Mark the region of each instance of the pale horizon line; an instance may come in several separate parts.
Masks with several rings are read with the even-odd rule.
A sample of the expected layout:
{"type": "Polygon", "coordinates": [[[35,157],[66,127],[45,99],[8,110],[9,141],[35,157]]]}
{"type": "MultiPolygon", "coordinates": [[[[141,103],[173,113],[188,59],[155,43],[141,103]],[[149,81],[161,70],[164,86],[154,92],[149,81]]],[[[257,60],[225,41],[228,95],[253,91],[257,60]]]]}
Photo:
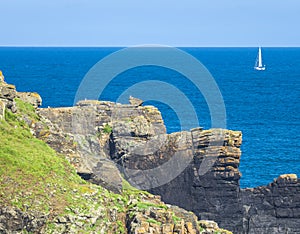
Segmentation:
{"type": "MultiPolygon", "coordinates": [[[[231,45],[175,45],[155,44],[148,44],[154,47],[157,46],[164,46],[182,48],[188,48],[186,47],[195,48],[255,48],[259,47],[268,48],[299,48],[300,46],[300,45],[268,45],[264,46],[258,45],[239,45],[235,46],[231,45]]],[[[103,48],[107,47],[112,48],[124,48],[131,47],[149,45],[147,44],[140,44],[135,45],[0,45],[0,47],[26,47],[47,48],[103,48]]]]}

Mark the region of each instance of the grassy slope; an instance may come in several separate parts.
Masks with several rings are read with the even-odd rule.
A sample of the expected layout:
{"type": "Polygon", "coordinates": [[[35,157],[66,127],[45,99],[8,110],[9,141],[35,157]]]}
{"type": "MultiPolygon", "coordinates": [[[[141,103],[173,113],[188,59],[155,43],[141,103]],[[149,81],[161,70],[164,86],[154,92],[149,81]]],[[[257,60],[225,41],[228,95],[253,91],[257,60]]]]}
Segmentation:
{"type": "MultiPolygon", "coordinates": [[[[10,206],[17,207],[23,211],[34,212],[38,212],[50,215],[50,219],[55,217],[72,213],[74,211],[84,213],[88,213],[95,208],[95,200],[98,207],[100,206],[107,210],[116,210],[117,213],[124,216],[127,209],[127,205],[130,199],[135,198],[138,202],[141,197],[149,193],[134,189],[124,180],[123,195],[115,194],[99,186],[88,183],[81,179],[76,173],[74,169],[62,155],[59,155],[44,142],[33,137],[28,126],[24,121],[33,123],[40,120],[32,106],[19,100],[16,100],[18,111],[15,115],[6,109],[5,120],[0,120],[0,206],[10,206]]],[[[111,223],[112,229],[121,233],[124,231],[124,224],[119,221],[115,223],[111,223]]],[[[109,214],[103,221],[109,224],[109,214]]]]}
{"type": "MultiPolygon", "coordinates": [[[[138,190],[130,186],[128,182],[124,181],[122,195],[115,194],[99,186],[88,183],[83,180],[76,174],[75,170],[62,155],[59,155],[44,142],[33,137],[28,126],[25,122],[32,124],[37,121],[40,121],[32,106],[17,99],[16,102],[18,111],[15,115],[6,109],[5,120],[0,120],[0,206],[11,206],[16,207],[23,211],[34,213],[38,212],[44,214],[49,215],[49,219],[45,228],[45,233],[51,233],[59,227],[54,225],[54,217],[69,215],[76,217],[81,214],[89,214],[96,213],[102,210],[103,214],[94,224],[84,223],[80,229],[76,228],[76,232],[83,233],[90,233],[94,231],[98,232],[101,227],[105,226],[110,233],[126,233],[125,221],[126,213],[130,216],[134,216],[135,212],[140,212],[146,210],[150,207],[154,207],[165,210],[168,209],[166,205],[158,201],[151,200],[152,195],[146,192],[138,190]],[[116,211],[117,217],[111,218],[111,211],[116,211]]],[[[148,219],[147,223],[160,223],[153,219],[148,219]]],[[[173,219],[175,223],[181,220],[173,214],[173,219]]]]}
{"type": "Polygon", "coordinates": [[[71,199],[70,191],[86,186],[84,181],[82,181],[75,171],[63,157],[56,154],[57,153],[43,142],[33,137],[26,123],[20,118],[25,116],[32,121],[37,121],[38,117],[35,113],[33,107],[29,104],[17,100],[18,111],[17,115],[6,110],[5,120],[0,121],[0,203],[8,205],[16,206],[23,210],[32,210],[46,212],[51,210],[55,210],[67,205],[71,199]]]}

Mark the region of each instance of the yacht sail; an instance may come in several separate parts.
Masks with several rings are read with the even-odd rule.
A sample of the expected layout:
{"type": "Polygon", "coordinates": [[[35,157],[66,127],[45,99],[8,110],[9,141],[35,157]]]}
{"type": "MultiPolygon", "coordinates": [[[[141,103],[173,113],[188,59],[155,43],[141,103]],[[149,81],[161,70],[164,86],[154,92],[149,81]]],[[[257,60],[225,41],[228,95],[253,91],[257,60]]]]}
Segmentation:
{"type": "Polygon", "coordinates": [[[257,58],[256,60],[254,69],[257,70],[265,70],[265,65],[263,65],[262,60],[262,54],[261,47],[259,47],[258,52],[257,58]]]}

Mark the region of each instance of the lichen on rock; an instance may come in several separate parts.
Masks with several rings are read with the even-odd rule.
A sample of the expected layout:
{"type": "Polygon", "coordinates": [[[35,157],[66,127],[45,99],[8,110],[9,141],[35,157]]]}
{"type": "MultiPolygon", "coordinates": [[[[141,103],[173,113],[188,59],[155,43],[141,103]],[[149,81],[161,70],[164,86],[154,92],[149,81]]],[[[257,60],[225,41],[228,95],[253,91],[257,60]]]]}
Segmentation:
{"type": "Polygon", "coordinates": [[[1,70],[0,71],[0,82],[4,82],[4,76],[1,70]]]}
{"type": "Polygon", "coordinates": [[[40,95],[38,93],[34,92],[18,92],[18,98],[19,98],[23,101],[31,104],[36,108],[42,105],[42,99],[40,95]]]}

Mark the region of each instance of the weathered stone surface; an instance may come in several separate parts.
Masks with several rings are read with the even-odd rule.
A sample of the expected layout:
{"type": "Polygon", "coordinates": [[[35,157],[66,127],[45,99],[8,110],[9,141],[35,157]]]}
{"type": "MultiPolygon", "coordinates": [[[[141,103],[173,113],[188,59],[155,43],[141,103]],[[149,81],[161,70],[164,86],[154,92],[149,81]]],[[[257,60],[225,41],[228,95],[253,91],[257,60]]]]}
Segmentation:
{"type": "Polygon", "coordinates": [[[64,154],[69,161],[76,167],[81,167],[77,164],[81,163],[83,164],[80,160],[80,156],[78,151],[77,150],[77,143],[75,142],[75,138],[74,136],[63,131],[50,121],[49,120],[42,117],[40,121],[35,123],[31,126],[33,133],[34,136],[44,141],[60,154],[64,154]]]}
{"type": "Polygon", "coordinates": [[[10,109],[12,112],[16,112],[16,108],[15,106],[14,99],[17,95],[17,93],[16,89],[14,85],[8,84],[4,82],[1,82],[0,85],[0,101],[4,102],[6,106],[6,108],[10,109]]]}
{"type": "Polygon", "coordinates": [[[40,95],[38,93],[34,92],[18,92],[17,96],[23,101],[31,104],[36,108],[42,105],[42,99],[40,95]]]}
{"type": "MultiPolygon", "coordinates": [[[[45,138],[40,134],[36,134],[39,138],[43,139],[55,149],[65,153],[70,161],[77,169],[78,173],[90,178],[94,177],[93,175],[98,167],[98,162],[103,159],[120,158],[118,155],[122,154],[122,150],[127,150],[128,144],[136,145],[140,143],[141,148],[143,143],[139,139],[147,139],[166,132],[160,113],[157,108],[151,107],[138,107],[130,105],[121,105],[109,102],[105,102],[89,100],[85,100],[78,103],[75,107],[63,108],[49,108],[39,109],[39,114],[57,127],[52,131],[54,134],[49,134],[45,138]],[[72,140],[76,147],[71,147],[72,151],[68,154],[67,149],[70,149],[70,145],[60,137],[61,134],[54,133],[60,130],[71,136],[72,140]]],[[[110,173],[105,173],[100,176],[108,176],[110,173]]],[[[111,179],[103,177],[103,181],[111,179]]],[[[114,169],[111,173],[118,173],[114,169]]],[[[118,178],[120,174],[115,177],[118,178]]]]}
{"type": "Polygon", "coordinates": [[[93,168],[93,172],[91,176],[91,179],[88,180],[91,182],[100,185],[103,187],[107,188],[107,189],[116,193],[121,193],[122,191],[122,178],[118,169],[115,163],[112,161],[108,159],[100,159],[95,168],[93,168]]]}
{"type": "Polygon", "coordinates": [[[4,119],[5,117],[5,108],[6,106],[4,102],[0,100],[0,120],[4,119]]]}
{"type": "Polygon", "coordinates": [[[47,217],[43,215],[23,212],[20,210],[16,208],[8,207],[0,207],[0,233],[20,233],[20,232],[25,230],[29,233],[39,233],[41,230],[47,219],[47,217]]]}
{"type": "MultiPolygon", "coordinates": [[[[84,178],[117,193],[122,193],[122,178],[116,164],[110,159],[121,160],[127,159],[120,153],[122,149],[130,159],[130,163],[118,164],[120,166],[131,166],[135,168],[145,168],[160,163],[164,163],[173,157],[176,152],[184,152],[180,154],[186,162],[185,156],[192,160],[191,154],[192,138],[190,132],[175,133],[168,136],[158,109],[151,106],[139,107],[131,105],[121,105],[107,102],[91,101],[83,101],[73,108],[38,109],[39,116],[28,122],[32,134],[36,137],[43,140],[59,153],[64,155],[84,178]],[[144,159],[139,161],[139,156],[144,159]]],[[[86,192],[79,194],[77,188],[72,191],[73,198],[85,201],[84,206],[61,206],[60,202],[52,201],[58,206],[44,214],[36,213],[23,204],[27,212],[22,211],[14,207],[0,207],[0,233],[121,233],[184,233],[188,234],[197,233],[209,233],[205,228],[201,227],[195,215],[180,208],[164,204],[159,197],[148,193],[134,190],[123,196],[119,196],[109,192],[103,188],[89,184],[85,189],[86,192]]],[[[37,106],[39,102],[29,93],[18,93],[13,86],[4,83],[0,88],[5,92],[1,93],[0,107],[7,107],[13,112],[14,97],[18,97],[37,106]]],[[[182,165],[180,160],[172,164],[170,168],[176,170],[182,165]]],[[[221,229],[216,228],[214,232],[223,233],[221,229]]],[[[27,122],[25,116],[20,118],[27,122]]],[[[61,191],[51,191],[51,193],[65,191],[61,191]]]]}
{"type": "Polygon", "coordinates": [[[17,92],[15,86],[10,84],[5,83],[1,83],[0,88],[0,98],[8,101],[13,101],[13,99],[17,96],[17,92]]]}
{"type": "Polygon", "coordinates": [[[159,197],[144,197],[141,202],[131,204],[126,217],[127,221],[127,231],[132,234],[139,233],[149,233],[174,234],[172,233],[195,234],[201,233],[206,234],[215,233],[230,234],[231,232],[226,231],[219,228],[217,224],[211,221],[205,221],[208,222],[214,223],[214,226],[209,226],[208,228],[203,225],[204,221],[198,221],[198,218],[192,213],[178,207],[174,206],[167,206],[161,202],[159,197]],[[151,200],[152,205],[148,204],[151,200]]]}
{"type": "MultiPolygon", "coordinates": [[[[242,132],[218,129],[204,130],[200,128],[193,129],[189,132],[167,134],[161,115],[155,107],[147,106],[122,105],[108,102],[92,101],[81,101],[75,107],[69,108],[40,109],[40,114],[54,123],[65,132],[76,137],[78,146],[76,150],[77,154],[69,154],[70,161],[76,161],[75,165],[79,172],[86,173],[91,180],[98,172],[97,183],[104,184],[111,179],[109,173],[117,173],[115,169],[110,168],[109,163],[105,165],[106,160],[112,159],[118,164],[120,169],[131,183],[140,188],[150,188],[150,192],[161,195],[164,201],[192,211],[201,219],[216,221],[220,227],[228,229],[238,233],[279,233],[283,230],[287,230],[291,233],[297,233],[300,225],[296,221],[299,217],[299,181],[295,175],[289,175],[281,176],[270,185],[253,189],[240,190],[239,181],[241,174],[238,169],[240,160],[242,136],[242,132]],[[179,171],[178,176],[165,184],[163,179],[179,171]],[[171,170],[165,170],[164,166],[171,161],[171,170]],[[103,132],[106,125],[111,126],[111,132],[103,132]],[[156,169],[154,174],[149,174],[147,169],[156,169]],[[102,168],[106,168],[103,173],[98,173],[102,168]],[[176,155],[181,156],[172,162],[176,155]],[[279,222],[281,228],[276,226],[279,222]]],[[[139,231],[155,231],[155,227],[141,224],[139,231]]],[[[110,181],[111,187],[105,184],[106,188],[115,189],[120,187],[115,181],[110,181]]],[[[190,224],[180,225],[181,230],[186,230],[190,224]]],[[[171,226],[165,225],[163,231],[171,230],[171,226]]],[[[52,139],[48,143],[55,142],[59,145],[59,141],[52,139]]]]}
{"type": "Polygon", "coordinates": [[[4,76],[1,70],[0,71],[0,82],[4,82],[4,76]]]}
{"type": "MultiPolygon", "coordinates": [[[[17,111],[16,106],[14,100],[15,98],[19,98],[23,101],[31,104],[35,107],[41,106],[42,100],[39,94],[32,92],[17,92],[16,88],[14,85],[8,84],[3,79],[0,83],[0,101],[4,102],[7,108],[11,110],[14,114],[17,111]]],[[[0,76],[1,78],[1,73],[0,76]]]]}
{"type": "Polygon", "coordinates": [[[280,176],[267,186],[263,186],[251,189],[245,189],[241,190],[242,204],[243,204],[244,230],[249,231],[246,233],[300,233],[300,226],[299,222],[300,218],[300,181],[295,174],[289,174],[280,176]]]}
{"type": "Polygon", "coordinates": [[[241,175],[238,170],[239,160],[241,153],[240,149],[241,141],[241,132],[237,132],[226,130],[215,129],[209,130],[204,130],[199,128],[191,130],[192,139],[193,159],[186,169],[177,177],[172,181],[160,187],[151,189],[150,192],[161,195],[163,200],[168,203],[178,205],[197,214],[200,219],[206,219],[213,220],[219,223],[220,227],[235,229],[236,232],[242,231],[242,213],[240,205],[240,199],[238,195],[239,191],[239,179],[241,175]]]}
{"type": "MultiPolygon", "coordinates": [[[[101,117],[97,118],[97,107],[88,104],[84,105],[81,103],[82,105],[71,108],[50,108],[38,109],[38,113],[44,118],[46,119],[55,126],[63,132],[68,134],[73,137],[74,142],[77,150],[82,160],[86,157],[91,161],[95,161],[96,162],[82,161],[85,165],[92,164],[90,166],[74,165],[79,171],[85,174],[86,170],[92,171],[93,165],[96,166],[97,162],[92,158],[107,158],[106,151],[109,151],[109,146],[107,145],[109,142],[109,138],[106,133],[100,131],[104,123],[108,123],[110,120],[108,116],[101,115],[101,117]]],[[[106,109],[106,104],[105,106],[103,103],[98,106],[100,112],[106,109]]]]}

